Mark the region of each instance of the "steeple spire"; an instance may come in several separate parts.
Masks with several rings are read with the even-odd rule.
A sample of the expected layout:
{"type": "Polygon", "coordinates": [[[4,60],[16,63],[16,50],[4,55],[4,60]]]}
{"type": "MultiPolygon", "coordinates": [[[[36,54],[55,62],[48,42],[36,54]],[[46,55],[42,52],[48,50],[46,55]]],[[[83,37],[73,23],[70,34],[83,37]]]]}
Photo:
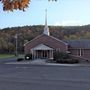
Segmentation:
{"type": "Polygon", "coordinates": [[[45,11],[45,25],[43,34],[48,35],[49,37],[50,33],[49,35],[49,29],[47,23],[47,8],[45,11]]]}
{"type": "Polygon", "coordinates": [[[45,14],[45,26],[47,26],[47,8],[45,11],[46,16],[45,14]]]}

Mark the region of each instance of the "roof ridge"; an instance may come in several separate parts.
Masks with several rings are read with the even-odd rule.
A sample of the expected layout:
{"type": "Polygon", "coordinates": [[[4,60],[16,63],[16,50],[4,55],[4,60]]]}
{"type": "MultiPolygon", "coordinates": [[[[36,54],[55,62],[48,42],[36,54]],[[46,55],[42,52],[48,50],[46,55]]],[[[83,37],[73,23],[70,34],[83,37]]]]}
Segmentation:
{"type": "Polygon", "coordinates": [[[40,34],[42,35],[39,35],[33,39],[24,44],[24,46],[29,43],[38,38],[42,36],[44,34],[40,34]]]}

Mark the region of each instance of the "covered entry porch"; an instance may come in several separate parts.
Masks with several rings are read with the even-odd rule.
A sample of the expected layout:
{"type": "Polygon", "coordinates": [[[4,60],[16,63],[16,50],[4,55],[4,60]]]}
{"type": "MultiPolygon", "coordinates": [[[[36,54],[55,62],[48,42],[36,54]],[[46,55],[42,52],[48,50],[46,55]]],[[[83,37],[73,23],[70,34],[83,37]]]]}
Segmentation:
{"type": "Polygon", "coordinates": [[[41,44],[37,46],[33,48],[32,48],[31,52],[32,52],[33,59],[53,59],[53,48],[51,48],[43,44],[41,44]]]}

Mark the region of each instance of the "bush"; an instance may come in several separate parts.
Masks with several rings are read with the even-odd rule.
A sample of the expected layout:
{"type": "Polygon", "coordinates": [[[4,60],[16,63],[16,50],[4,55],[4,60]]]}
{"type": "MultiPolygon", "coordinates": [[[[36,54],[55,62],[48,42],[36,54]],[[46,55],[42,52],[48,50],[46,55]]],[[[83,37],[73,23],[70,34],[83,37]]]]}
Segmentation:
{"type": "Polygon", "coordinates": [[[65,63],[70,64],[79,63],[79,60],[73,59],[59,59],[55,62],[60,63],[65,63]]]}
{"type": "Polygon", "coordinates": [[[60,52],[56,51],[58,52],[54,52],[54,60],[58,60],[59,58],[59,60],[64,59],[69,59],[70,58],[69,54],[68,54],[64,52],[60,52]]]}
{"type": "Polygon", "coordinates": [[[72,59],[71,63],[73,64],[74,63],[79,63],[79,60],[76,59],[72,59]]]}
{"type": "Polygon", "coordinates": [[[25,56],[25,60],[32,60],[32,54],[26,54],[25,56]]]}
{"type": "Polygon", "coordinates": [[[70,64],[79,63],[79,60],[75,59],[72,59],[69,54],[68,54],[64,52],[55,52],[54,55],[54,60],[58,63],[66,63],[70,64]]]}
{"type": "Polygon", "coordinates": [[[23,61],[25,59],[23,58],[17,58],[18,63],[19,61],[23,61]]]}

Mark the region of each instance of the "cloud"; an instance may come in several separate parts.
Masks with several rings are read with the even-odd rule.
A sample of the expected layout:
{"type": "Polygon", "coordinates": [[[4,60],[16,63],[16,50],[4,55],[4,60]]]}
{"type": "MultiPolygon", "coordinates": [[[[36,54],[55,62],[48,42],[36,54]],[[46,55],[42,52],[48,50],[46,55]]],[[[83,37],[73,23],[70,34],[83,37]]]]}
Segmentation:
{"type": "Polygon", "coordinates": [[[81,21],[71,20],[67,21],[65,21],[59,22],[58,21],[53,25],[58,26],[74,26],[83,25],[81,21]]]}

